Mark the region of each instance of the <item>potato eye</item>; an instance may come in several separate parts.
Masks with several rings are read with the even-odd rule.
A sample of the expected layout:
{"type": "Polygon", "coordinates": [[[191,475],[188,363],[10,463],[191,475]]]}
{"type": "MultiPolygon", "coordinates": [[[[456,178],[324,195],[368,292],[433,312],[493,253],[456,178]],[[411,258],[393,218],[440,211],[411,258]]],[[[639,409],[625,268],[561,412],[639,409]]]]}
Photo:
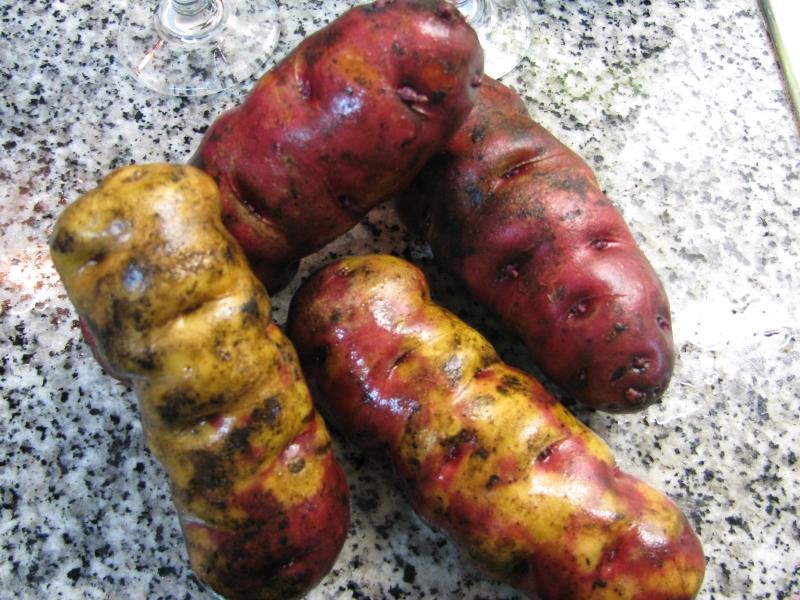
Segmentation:
{"type": "Polygon", "coordinates": [[[350,195],[346,194],[342,194],[337,197],[337,201],[344,210],[349,213],[354,214],[358,212],[358,203],[357,199],[350,195]]]}
{"type": "Polygon", "coordinates": [[[516,264],[511,263],[505,266],[500,269],[499,274],[499,281],[505,281],[511,279],[517,279],[520,274],[516,264]]]}
{"type": "Polygon", "coordinates": [[[412,87],[407,85],[398,89],[397,94],[403,102],[410,104],[425,103],[429,102],[429,98],[423,94],[421,94],[412,87]]]}
{"type": "Polygon", "coordinates": [[[437,8],[435,13],[444,20],[449,22],[455,20],[455,12],[453,7],[451,4],[442,2],[437,8]]]}
{"type": "Polygon", "coordinates": [[[603,250],[607,249],[610,245],[610,241],[607,239],[599,238],[593,240],[590,244],[593,249],[598,250],[603,250]]]}
{"type": "Polygon", "coordinates": [[[568,318],[580,317],[584,315],[588,312],[589,308],[588,301],[582,300],[577,303],[569,310],[568,314],[568,318]]]}

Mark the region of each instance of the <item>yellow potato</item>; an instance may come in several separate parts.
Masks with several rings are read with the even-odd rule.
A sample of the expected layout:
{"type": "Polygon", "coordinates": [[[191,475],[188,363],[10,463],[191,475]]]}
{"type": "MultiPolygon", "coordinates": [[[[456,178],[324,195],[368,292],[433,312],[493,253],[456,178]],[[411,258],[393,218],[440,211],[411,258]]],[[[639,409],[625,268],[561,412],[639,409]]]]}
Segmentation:
{"type": "Polygon", "coordinates": [[[302,595],[326,573],[340,551],[349,522],[349,499],[343,472],[332,455],[328,430],[314,409],[292,345],[272,321],[270,299],[249,268],[241,250],[222,224],[219,192],[214,180],[193,167],[158,164],[123,168],[111,173],[98,188],[64,209],[51,240],[51,256],[100,361],[112,373],[131,382],[139,399],[146,440],[168,473],[193,567],[200,579],[227,598],[280,599],[302,595]],[[317,523],[327,524],[321,535],[317,523]]]}

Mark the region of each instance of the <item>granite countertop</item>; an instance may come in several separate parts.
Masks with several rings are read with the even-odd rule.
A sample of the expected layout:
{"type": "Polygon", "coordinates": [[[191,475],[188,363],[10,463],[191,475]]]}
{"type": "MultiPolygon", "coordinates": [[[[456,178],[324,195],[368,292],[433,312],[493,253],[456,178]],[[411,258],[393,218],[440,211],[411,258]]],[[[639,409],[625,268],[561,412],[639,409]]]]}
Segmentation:
{"type": "MultiPolygon", "coordinates": [[[[529,57],[504,81],[522,93],[533,116],[588,160],[662,278],[671,299],[679,357],[673,382],[661,403],[637,415],[611,416],[567,405],[610,444],[622,467],[667,493],[684,509],[703,541],[709,567],[700,599],[798,599],[800,592],[798,361],[800,251],[793,235],[800,216],[800,137],[756,0],[598,3],[531,1],[537,27],[529,57]]],[[[0,588],[6,598],[207,598],[190,571],[164,472],[145,447],[134,394],[105,375],[91,358],[79,332],[75,315],[48,257],[47,238],[60,211],[114,168],[131,163],[187,160],[213,117],[239,101],[251,83],[215,96],[194,100],[156,96],[121,72],[114,56],[118,22],[126,3],[34,0],[1,3],[0,26],[0,295],[0,445],[0,588]]],[[[518,598],[512,589],[487,580],[463,562],[443,535],[431,531],[411,512],[383,460],[357,451],[336,437],[336,450],[348,473],[353,501],[351,534],[333,570],[308,598],[518,598]]],[[[290,295],[311,268],[342,254],[381,251],[414,258],[434,277],[436,298],[485,332],[509,362],[530,369],[522,347],[501,330],[402,228],[389,205],[372,211],[358,227],[307,261],[290,288],[275,296],[276,320],[283,324],[290,295]]],[[[286,1],[281,9],[286,22],[276,58],[347,7],[344,1],[286,1]]]]}

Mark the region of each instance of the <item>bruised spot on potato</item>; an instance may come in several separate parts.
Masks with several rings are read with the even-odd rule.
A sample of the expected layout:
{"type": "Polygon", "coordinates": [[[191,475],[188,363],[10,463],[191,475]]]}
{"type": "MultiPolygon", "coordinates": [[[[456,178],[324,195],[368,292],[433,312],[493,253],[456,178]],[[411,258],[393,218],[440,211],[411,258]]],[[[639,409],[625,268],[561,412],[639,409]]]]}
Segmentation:
{"type": "Polygon", "coordinates": [[[58,229],[58,231],[51,242],[51,248],[56,251],[62,254],[67,254],[73,252],[75,245],[75,237],[66,229],[58,229]]]}
{"type": "Polygon", "coordinates": [[[507,395],[512,392],[517,393],[525,393],[528,389],[522,379],[512,375],[505,375],[501,380],[500,384],[497,387],[497,391],[503,395],[507,395]]]}
{"type": "Polygon", "coordinates": [[[479,122],[474,125],[471,131],[471,141],[475,144],[482,142],[485,138],[488,132],[488,125],[484,122],[479,122]]]}
{"type": "Polygon", "coordinates": [[[449,460],[455,459],[458,454],[459,449],[463,446],[468,445],[476,445],[478,440],[477,433],[474,429],[465,428],[460,430],[457,434],[441,440],[440,444],[446,449],[446,455],[449,460]]]}
{"type": "Polygon", "coordinates": [[[575,208],[560,216],[559,220],[563,222],[569,222],[578,220],[583,213],[582,209],[578,207],[575,208]]]}
{"type": "MultiPolygon", "coordinates": [[[[542,224],[545,228],[544,233],[539,236],[542,240],[553,241],[556,239],[551,226],[547,223],[548,217],[547,207],[540,201],[526,201],[526,203],[518,207],[514,210],[509,210],[508,213],[503,215],[504,222],[516,224],[517,221],[523,221],[531,219],[545,222],[542,224]]],[[[505,200],[510,203],[514,202],[513,198],[510,200],[505,200]]]]}
{"type": "Polygon", "coordinates": [[[480,354],[480,358],[478,366],[476,369],[475,375],[476,377],[487,369],[492,365],[497,363],[499,359],[495,352],[490,348],[488,348],[480,354]]]}
{"type": "Polygon", "coordinates": [[[480,186],[473,182],[469,182],[464,187],[464,191],[472,205],[476,207],[482,205],[484,201],[484,197],[483,192],[480,186]]]}
{"type": "Polygon", "coordinates": [[[251,432],[250,428],[245,427],[236,429],[227,435],[226,445],[231,449],[235,451],[240,451],[249,447],[249,439],[251,432]]]}
{"type": "Polygon", "coordinates": [[[163,422],[169,426],[176,424],[184,415],[189,414],[195,411],[199,401],[195,394],[189,390],[177,388],[169,391],[162,396],[163,404],[158,408],[158,412],[163,422]]]}
{"type": "Polygon", "coordinates": [[[208,450],[195,450],[190,453],[190,460],[194,468],[194,476],[189,483],[189,487],[192,495],[198,494],[202,494],[207,491],[228,489],[231,484],[228,470],[225,467],[225,462],[218,453],[208,450]]]}
{"type": "Polygon", "coordinates": [[[254,410],[251,417],[253,421],[266,423],[271,426],[275,426],[279,418],[282,411],[282,408],[277,396],[270,396],[262,402],[262,407],[254,410]]]}
{"type": "Polygon", "coordinates": [[[490,455],[490,451],[485,448],[486,447],[481,446],[476,449],[474,453],[478,458],[482,460],[486,460],[489,456],[490,455]]]}
{"type": "Polygon", "coordinates": [[[139,369],[148,372],[153,372],[160,368],[158,363],[156,354],[152,351],[148,350],[145,354],[136,358],[135,363],[139,369]]]}
{"type": "Polygon", "coordinates": [[[249,301],[243,305],[241,311],[246,315],[255,319],[260,319],[260,312],[258,303],[257,298],[253,297],[249,301]]]}
{"type": "MultiPolygon", "coordinates": [[[[588,198],[590,190],[597,189],[584,177],[570,174],[567,172],[561,171],[552,174],[548,179],[549,183],[558,190],[575,192],[577,201],[585,202],[588,198]]],[[[600,205],[605,205],[607,201],[602,201],[600,205]]],[[[595,202],[597,205],[597,200],[595,197],[595,202]]]]}

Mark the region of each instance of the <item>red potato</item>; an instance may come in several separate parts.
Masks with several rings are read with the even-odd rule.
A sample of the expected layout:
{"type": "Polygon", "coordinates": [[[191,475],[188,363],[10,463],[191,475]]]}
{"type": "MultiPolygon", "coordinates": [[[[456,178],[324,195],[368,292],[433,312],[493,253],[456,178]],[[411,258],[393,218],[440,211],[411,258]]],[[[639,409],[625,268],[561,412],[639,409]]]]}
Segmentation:
{"type": "Polygon", "coordinates": [[[427,160],[444,145],[472,109],[481,79],[483,56],[477,37],[458,12],[444,0],[381,0],[351,9],[327,27],[308,37],[285,59],[261,79],[241,106],[222,115],[212,124],[191,162],[214,177],[222,192],[224,221],[246,252],[253,268],[272,293],[283,288],[293,276],[302,257],[311,254],[356,225],[369,209],[409,184],[427,160]]]}
{"type": "Polygon", "coordinates": [[[589,165],[530,118],[522,101],[511,89],[485,77],[475,109],[441,155],[431,161],[397,203],[406,222],[429,241],[435,257],[460,277],[476,297],[498,315],[506,327],[522,338],[538,366],[547,377],[585,405],[611,412],[627,412],[644,408],[658,399],[666,389],[672,373],[674,357],[670,310],[667,296],[654,270],[635,242],[620,213],[603,194],[589,165]]]}
{"type": "Polygon", "coordinates": [[[285,600],[303,595],[329,571],[343,544],[349,524],[349,495],[344,473],[334,457],[327,428],[314,408],[292,344],[271,319],[270,297],[249,269],[244,255],[222,223],[219,191],[211,178],[193,167],[173,165],[145,165],[122,168],[109,175],[99,187],[67,207],[58,220],[51,242],[51,255],[98,360],[110,373],[134,385],[148,445],[168,473],[192,566],[199,579],[226,598],[248,600],[285,600]]]}
{"type": "Polygon", "coordinates": [[[483,336],[431,301],[424,275],[411,264],[389,256],[362,256],[340,260],[315,273],[299,290],[292,302],[288,329],[324,415],[348,437],[364,447],[386,450],[414,508],[431,526],[444,530],[467,558],[487,574],[541,600],[687,600],[695,597],[703,580],[705,562],[701,544],[683,514],[672,501],[640,481],[620,471],[605,443],[577,420],[533,378],[503,363],[483,336]]]}

